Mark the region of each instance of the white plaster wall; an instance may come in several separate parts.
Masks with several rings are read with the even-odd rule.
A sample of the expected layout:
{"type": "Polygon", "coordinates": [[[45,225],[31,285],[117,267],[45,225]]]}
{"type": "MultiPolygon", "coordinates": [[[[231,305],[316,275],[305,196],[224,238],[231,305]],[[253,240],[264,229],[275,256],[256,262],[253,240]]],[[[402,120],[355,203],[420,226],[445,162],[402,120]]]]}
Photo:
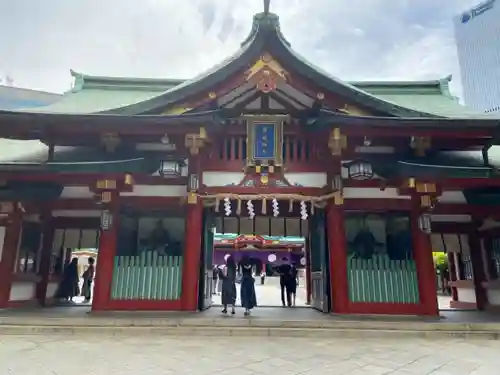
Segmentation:
{"type": "Polygon", "coordinates": [[[55,294],[57,290],[58,284],[57,282],[49,282],[47,286],[46,297],[47,298],[51,298],[55,297],[55,294]]]}
{"type": "Polygon", "coordinates": [[[457,288],[458,300],[458,301],[468,303],[477,303],[476,297],[475,290],[471,288],[457,288]]]}
{"type": "Polygon", "coordinates": [[[489,304],[493,306],[500,306],[500,290],[498,289],[487,289],[487,296],[489,304]]]}
{"type": "Polygon", "coordinates": [[[13,282],[10,293],[9,301],[26,301],[31,300],[35,298],[36,286],[36,282],[13,282]]]}
{"type": "Polygon", "coordinates": [[[458,203],[465,204],[467,203],[465,197],[461,191],[444,191],[440,197],[438,197],[438,202],[443,203],[458,203]]]}
{"type": "Polygon", "coordinates": [[[327,173],[285,173],[284,176],[287,181],[292,185],[296,185],[306,187],[323,187],[327,185],[327,173]]]}
{"type": "Polygon", "coordinates": [[[2,258],[3,248],[5,236],[6,228],[4,227],[0,227],[0,261],[2,258]]]}
{"type": "Polygon", "coordinates": [[[412,198],[409,196],[399,195],[397,188],[386,188],[384,191],[379,188],[344,188],[343,190],[344,198],[349,199],[403,199],[407,200],[412,198]]]}
{"type": "Polygon", "coordinates": [[[123,192],[119,194],[122,196],[130,196],[153,197],[168,197],[185,196],[187,193],[187,187],[184,185],[135,185],[132,192],[123,192]]]}
{"type": "Polygon", "coordinates": [[[90,191],[89,187],[83,186],[68,186],[63,188],[63,190],[61,194],[61,198],[86,198],[90,199],[93,198],[94,194],[90,191]]]}
{"type": "Polygon", "coordinates": [[[202,179],[203,184],[207,186],[207,187],[218,186],[238,185],[242,181],[245,176],[244,172],[228,172],[212,171],[207,172],[203,172],[202,179]]]}

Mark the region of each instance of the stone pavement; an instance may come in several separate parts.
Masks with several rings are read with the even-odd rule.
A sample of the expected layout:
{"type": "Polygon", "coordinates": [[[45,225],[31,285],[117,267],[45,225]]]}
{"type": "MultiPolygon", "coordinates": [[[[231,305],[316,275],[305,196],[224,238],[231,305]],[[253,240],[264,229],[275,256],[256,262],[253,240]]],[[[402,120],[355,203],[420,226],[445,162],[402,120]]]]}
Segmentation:
{"type": "Polygon", "coordinates": [[[285,375],[321,375],[325,374],[346,375],[376,375],[383,374],[406,375],[486,375],[497,374],[500,363],[500,342],[476,340],[466,341],[459,340],[387,339],[355,339],[273,338],[259,339],[248,337],[215,338],[211,337],[186,337],[178,338],[164,337],[127,337],[116,339],[98,336],[72,337],[60,335],[56,336],[0,336],[0,374],[47,375],[65,375],[76,372],[87,375],[185,374],[252,375],[262,374],[285,375]]]}
{"type": "MultiPolygon", "coordinates": [[[[281,291],[278,277],[267,277],[264,285],[260,285],[260,278],[255,278],[255,287],[258,306],[275,307],[281,306],[281,291]]],[[[302,307],[306,306],[306,289],[302,278],[297,289],[296,306],[302,307]]],[[[215,295],[212,302],[216,305],[220,305],[220,296],[215,295]]],[[[239,294],[239,284],[237,284],[237,305],[241,305],[239,294]]]]}

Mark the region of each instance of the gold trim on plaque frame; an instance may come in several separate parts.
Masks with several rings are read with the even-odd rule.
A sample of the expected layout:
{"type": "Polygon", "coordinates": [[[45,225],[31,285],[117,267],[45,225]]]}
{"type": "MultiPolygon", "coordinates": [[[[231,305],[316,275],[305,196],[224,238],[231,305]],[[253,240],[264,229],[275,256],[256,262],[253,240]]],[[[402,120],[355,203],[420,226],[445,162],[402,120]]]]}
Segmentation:
{"type": "Polygon", "coordinates": [[[283,157],[282,153],[283,147],[283,128],[284,122],[288,116],[284,115],[246,115],[245,117],[247,128],[247,166],[256,166],[257,162],[261,165],[267,165],[282,166],[283,162],[283,157]],[[255,145],[255,124],[271,124],[274,126],[275,132],[274,152],[275,158],[271,160],[261,159],[256,160],[254,147],[255,145]]]}

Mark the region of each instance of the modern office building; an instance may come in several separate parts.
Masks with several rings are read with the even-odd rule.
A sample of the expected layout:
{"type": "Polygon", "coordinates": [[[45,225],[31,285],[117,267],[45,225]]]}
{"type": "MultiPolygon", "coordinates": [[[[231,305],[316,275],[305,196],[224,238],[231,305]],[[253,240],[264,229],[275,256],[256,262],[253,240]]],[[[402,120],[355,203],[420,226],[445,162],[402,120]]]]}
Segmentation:
{"type": "Polygon", "coordinates": [[[487,113],[500,113],[500,3],[496,0],[489,0],[457,16],[454,20],[454,25],[463,90],[464,100],[466,105],[476,110],[487,113]]]}

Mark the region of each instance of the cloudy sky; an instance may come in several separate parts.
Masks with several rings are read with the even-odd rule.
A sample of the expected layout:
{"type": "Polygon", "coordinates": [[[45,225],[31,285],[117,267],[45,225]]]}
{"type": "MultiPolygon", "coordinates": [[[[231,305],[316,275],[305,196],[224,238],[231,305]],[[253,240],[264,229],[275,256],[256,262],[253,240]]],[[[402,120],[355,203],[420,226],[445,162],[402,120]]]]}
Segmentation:
{"type": "MultiPolygon", "coordinates": [[[[71,83],[69,69],[96,75],[188,78],[199,73],[235,51],[249,31],[253,14],[262,10],[262,0],[10,0],[3,0],[0,15],[0,74],[12,76],[17,86],[60,92],[67,90],[71,83]]],[[[420,79],[439,78],[452,73],[455,78],[454,93],[459,94],[459,78],[453,32],[452,18],[464,10],[478,3],[478,0],[272,0],[271,10],[280,16],[283,33],[298,52],[339,78],[347,80],[404,79],[420,79]]]]}

